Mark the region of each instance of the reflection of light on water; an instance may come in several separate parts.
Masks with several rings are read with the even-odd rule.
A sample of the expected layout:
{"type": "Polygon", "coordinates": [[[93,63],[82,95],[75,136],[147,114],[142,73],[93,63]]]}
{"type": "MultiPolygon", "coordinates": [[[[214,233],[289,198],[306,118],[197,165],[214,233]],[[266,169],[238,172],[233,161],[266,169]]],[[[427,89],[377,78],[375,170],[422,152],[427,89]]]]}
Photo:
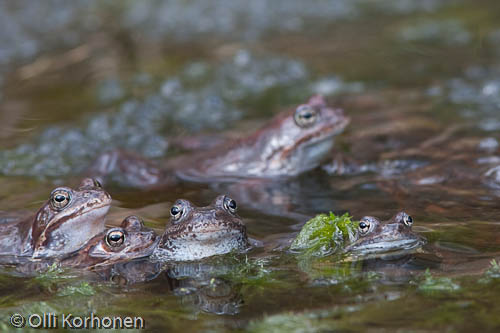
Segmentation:
{"type": "Polygon", "coordinates": [[[436,248],[452,252],[467,254],[478,254],[481,253],[477,250],[471,247],[461,244],[452,242],[442,241],[437,241],[432,244],[436,248]]]}
{"type": "Polygon", "coordinates": [[[399,34],[399,38],[404,41],[410,42],[423,41],[438,41],[445,44],[454,45],[464,45],[470,42],[472,37],[471,33],[467,31],[464,25],[461,21],[453,20],[444,20],[434,21],[428,20],[430,21],[424,21],[414,25],[403,28],[399,34]]]}

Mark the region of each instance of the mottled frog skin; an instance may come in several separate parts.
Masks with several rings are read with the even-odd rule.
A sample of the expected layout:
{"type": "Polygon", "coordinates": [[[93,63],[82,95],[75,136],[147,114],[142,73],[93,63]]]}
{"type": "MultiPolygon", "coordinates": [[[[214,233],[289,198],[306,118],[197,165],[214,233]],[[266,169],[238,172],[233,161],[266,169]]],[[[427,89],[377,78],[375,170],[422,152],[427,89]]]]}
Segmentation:
{"type": "Polygon", "coordinates": [[[47,202],[34,215],[23,218],[0,217],[0,256],[19,256],[37,258],[45,258],[57,256],[63,256],[78,250],[90,239],[104,230],[105,217],[110,207],[112,199],[96,180],[85,178],[77,189],[66,187],[58,187],[52,191],[47,202]]]}
{"type": "Polygon", "coordinates": [[[233,251],[247,249],[249,245],[246,228],[241,219],[236,213],[236,202],[227,196],[221,195],[216,198],[211,205],[204,207],[197,207],[189,201],[183,199],[177,200],[171,209],[171,216],[170,223],[166,228],[153,255],[154,259],[173,261],[184,261],[197,260],[214,255],[223,254],[233,251]]]}

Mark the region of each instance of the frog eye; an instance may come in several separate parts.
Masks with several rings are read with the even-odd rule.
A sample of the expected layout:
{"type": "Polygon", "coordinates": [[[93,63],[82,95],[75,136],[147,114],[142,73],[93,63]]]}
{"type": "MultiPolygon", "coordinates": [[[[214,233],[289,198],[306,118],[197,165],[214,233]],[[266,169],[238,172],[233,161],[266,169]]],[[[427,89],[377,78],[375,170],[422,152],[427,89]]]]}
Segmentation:
{"type": "Polygon", "coordinates": [[[93,183],[94,187],[102,188],[102,184],[96,179],[93,179],[93,183]]]}
{"type": "Polygon", "coordinates": [[[179,220],[183,214],[184,209],[183,208],[183,207],[179,205],[175,205],[171,207],[170,212],[172,220],[175,221],[179,220]]]}
{"type": "Polygon", "coordinates": [[[403,221],[406,226],[411,227],[413,223],[413,220],[411,216],[407,215],[406,214],[403,218],[403,221]]]}
{"type": "Polygon", "coordinates": [[[235,200],[230,198],[226,196],[224,199],[223,203],[223,207],[228,211],[233,214],[235,214],[237,210],[237,205],[235,200]]]}
{"type": "Polygon", "coordinates": [[[65,190],[55,190],[51,195],[50,202],[51,206],[55,209],[57,210],[61,210],[65,208],[69,204],[71,200],[71,196],[69,191],[65,190]]]}
{"type": "Polygon", "coordinates": [[[318,111],[309,105],[302,105],[298,107],[297,108],[294,115],[294,117],[295,123],[299,126],[303,128],[312,126],[317,120],[318,116],[318,111]]]}
{"type": "Polygon", "coordinates": [[[113,247],[117,247],[121,246],[124,242],[125,240],[125,234],[122,230],[118,229],[111,229],[107,234],[105,240],[108,246],[113,247]]]}
{"type": "Polygon", "coordinates": [[[368,233],[370,229],[371,225],[371,223],[367,221],[360,221],[358,228],[361,235],[364,235],[368,233]]]}

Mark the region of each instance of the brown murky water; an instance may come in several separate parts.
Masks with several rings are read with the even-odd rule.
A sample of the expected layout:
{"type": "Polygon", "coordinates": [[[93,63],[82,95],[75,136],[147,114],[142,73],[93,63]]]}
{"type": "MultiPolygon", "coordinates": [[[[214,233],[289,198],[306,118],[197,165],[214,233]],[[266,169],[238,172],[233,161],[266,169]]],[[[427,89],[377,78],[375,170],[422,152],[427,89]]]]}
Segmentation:
{"type": "MultiPolygon", "coordinates": [[[[174,144],[179,137],[196,133],[224,133],[232,137],[256,128],[277,112],[316,92],[325,94],[332,105],[342,107],[351,118],[350,126],[338,139],[330,160],[324,167],[284,183],[270,183],[242,194],[254,199],[238,203],[251,237],[263,244],[245,255],[230,255],[193,264],[178,264],[163,270],[144,262],[117,266],[99,275],[85,272],[52,272],[27,276],[5,266],[0,277],[0,329],[13,330],[8,318],[16,312],[25,315],[46,313],[111,316],[142,316],[149,330],[298,332],[331,331],[499,331],[500,269],[491,261],[500,259],[499,165],[500,93],[500,5],[495,1],[312,1],[247,2],[222,0],[208,3],[202,1],[88,2],[53,1],[34,6],[26,1],[0,3],[0,165],[0,211],[36,210],[56,184],[77,184],[80,173],[99,152],[118,147],[138,151],[153,159],[182,153],[174,144]],[[304,221],[296,218],[331,211],[360,217],[369,214],[385,219],[404,208],[415,218],[414,230],[429,240],[422,252],[401,259],[340,263],[330,258],[307,262],[282,250],[304,221]]],[[[162,231],[172,201],[182,197],[203,206],[229,188],[190,184],[163,191],[143,192],[108,186],[114,200],[108,223],[117,224],[128,214],[142,215],[148,225],[162,231]]]]}

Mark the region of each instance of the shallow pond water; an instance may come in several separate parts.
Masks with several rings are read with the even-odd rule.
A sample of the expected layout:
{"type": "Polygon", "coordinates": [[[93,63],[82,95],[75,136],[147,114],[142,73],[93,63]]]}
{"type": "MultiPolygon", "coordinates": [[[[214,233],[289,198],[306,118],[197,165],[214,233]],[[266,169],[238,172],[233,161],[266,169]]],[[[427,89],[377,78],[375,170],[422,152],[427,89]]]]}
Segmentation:
{"type": "Polygon", "coordinates": [[[155,191],[140,191],[113,185],[107,187],[114,200],[107,222],[117,226],[127,214],[142,215],[147,225],[161,232],[169,216],[170,205],[180,197],[205,206],[219,193],[231,193],[239,202],[239,212],[257,246],[248,253],[223,256],[200,262],[161,267],[145,261],[132,262],[97,272],[49,270],[42,273],[5,267],[0,270],[0,330],[13,330],[8,318],[13,314],[45,313],[110,316],[143,316],[147,330],[186,331],[322,332],[327,331],[498,331],[500,327],[500,225],[498,200],[500,195],[500,60],[500,5],[494,0],[371,1],[361,0],[272,1],[170,1],[114,2],[98,0],[82,2],[49,1],[34,6],[26,1],[0,3],[0,176],[0,211],[36,210],[57,184],[77,185],[83,171],[99,153],[115,148],[132,150],[154,159],[168,158],[190,150],[186,137],[198,135],[237,137],[256,129],[278,112],[301,102],[314,92],[326,95],[329,103],[345,110],[352,122],[336,142],[334,150],[324,166],[293,179],[262,184],[187,184],[155,191]],[[350,214],[356,219],[369,214],[384,220],[403,208],[414,217],[414,230],[429,240],[423,250],[405,257],[340,262],[335,258],[307,259],[285,251],[307,218],[330,211],[350,214]]]}

